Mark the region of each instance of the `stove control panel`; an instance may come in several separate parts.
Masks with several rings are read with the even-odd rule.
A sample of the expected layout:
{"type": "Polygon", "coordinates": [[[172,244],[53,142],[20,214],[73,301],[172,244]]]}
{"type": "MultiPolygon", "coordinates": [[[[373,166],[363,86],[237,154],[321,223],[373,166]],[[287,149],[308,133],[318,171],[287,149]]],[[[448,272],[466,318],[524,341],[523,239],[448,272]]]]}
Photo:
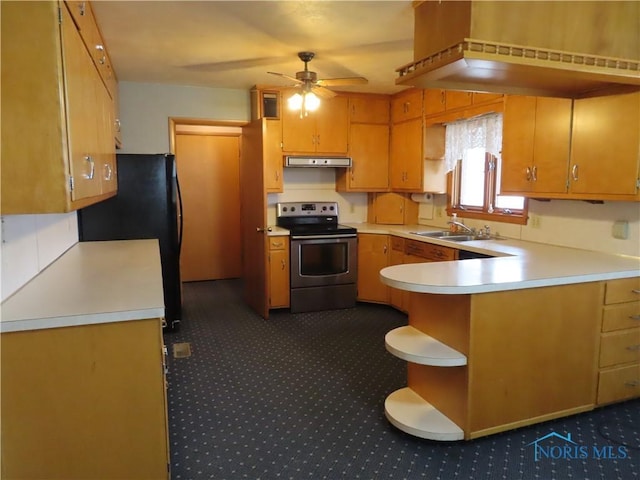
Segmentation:
{"type": "Polygon", "coordinates": [[[338,216],[338,206],[337,202],[282,202],[276,204],[276,214],[277,218],[284,217],[321,216],[338,216]]]}

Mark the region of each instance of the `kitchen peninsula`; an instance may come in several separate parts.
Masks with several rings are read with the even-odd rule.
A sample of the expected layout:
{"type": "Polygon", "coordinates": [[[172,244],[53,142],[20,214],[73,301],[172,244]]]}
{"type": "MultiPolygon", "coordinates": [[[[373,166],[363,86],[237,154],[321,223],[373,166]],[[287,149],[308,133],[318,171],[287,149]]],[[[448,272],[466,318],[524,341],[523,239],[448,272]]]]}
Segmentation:
{"type": "MultiPolygon", "coordinates": [[[[387,286],[410,292],[409,325],[389,332],[385,338],[388,351],[408,362],[408,386],[390,394],[385,403],[385,414],[394,426],[412,435],[435,440],[454,440],[471,439],[592,409],[598,406],[638,396],[640,389],[640,259],[569,248],[504,239],[464,242],[464,247],[496,257],[491,258],[389,266],[381,270],[380,278],[387,286]]],[[[408,231],[396,232],[387,232],[409,238],[420,238],[408,231]]],[[[429,238],[432,243],[451,246],[453,242],[429,238]]]]}

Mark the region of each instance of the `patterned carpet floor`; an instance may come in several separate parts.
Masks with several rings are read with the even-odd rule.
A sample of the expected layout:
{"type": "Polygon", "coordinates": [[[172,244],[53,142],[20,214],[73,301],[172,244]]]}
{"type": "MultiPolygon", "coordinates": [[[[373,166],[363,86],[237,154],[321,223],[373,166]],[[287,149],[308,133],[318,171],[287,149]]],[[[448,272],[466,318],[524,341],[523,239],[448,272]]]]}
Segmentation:
{"type": "Polygon", "coordinates": [[[406,385],[406,363],[385,351],[384,336],[390,330],[407,323],[406,316],[387,306],[361,304],[351,309],[293,314],[277,310],[265,321],[253,313],[242,301],[240,280],[185,283],[183,321],[178,331],[165,333],[165,342],[169,350],[168,398],[172,478],[189,480],[282,479],[429,479],[438,480],[611,479],[630,480],[640,477],[640,400],[630,401],[581,414],[466,442],[439,443],[413,437],[394,428],[384,417],[384,400],[389,393],[406,385]],[[551,434],[540,451],[533,442],[551,434]]]}

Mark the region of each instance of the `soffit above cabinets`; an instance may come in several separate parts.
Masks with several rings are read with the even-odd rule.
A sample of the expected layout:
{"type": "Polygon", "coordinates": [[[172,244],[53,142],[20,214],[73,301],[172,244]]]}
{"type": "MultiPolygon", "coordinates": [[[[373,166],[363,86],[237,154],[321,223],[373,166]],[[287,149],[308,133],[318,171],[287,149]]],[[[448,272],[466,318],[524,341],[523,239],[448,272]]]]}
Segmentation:
{"type": "Polygon", "coordinates": [[[428,1],[416,3],[414,11],[414,62],[396,69],[399,75],[395,84],[429,88],[439,88],[575,98],[592,95],[596,92],[640,89],[640,2],[631,1],[627,2],[521,2],[487,1],[441,2],[428,1]]]}

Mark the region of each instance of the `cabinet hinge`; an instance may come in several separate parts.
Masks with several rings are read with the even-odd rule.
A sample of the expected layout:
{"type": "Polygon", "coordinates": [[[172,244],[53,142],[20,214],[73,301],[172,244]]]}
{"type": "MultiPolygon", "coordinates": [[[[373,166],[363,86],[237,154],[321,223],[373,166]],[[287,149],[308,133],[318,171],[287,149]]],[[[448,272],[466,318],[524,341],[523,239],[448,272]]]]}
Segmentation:
{"type": "Polygon", "coordinates": [[[74,189],[74,180],[73,176],[70,176],[69,179],[69,183],[70,191],[73,191],[74,189]]]}

